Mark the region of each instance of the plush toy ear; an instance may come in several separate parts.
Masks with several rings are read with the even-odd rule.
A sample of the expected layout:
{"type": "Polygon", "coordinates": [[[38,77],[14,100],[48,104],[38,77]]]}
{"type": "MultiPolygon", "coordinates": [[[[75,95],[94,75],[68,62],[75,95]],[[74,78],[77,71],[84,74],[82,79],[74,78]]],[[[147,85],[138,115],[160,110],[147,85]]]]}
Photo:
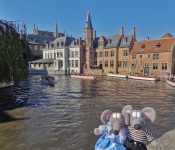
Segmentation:
{"type": "Polygon", "coordinates": [[[123,115],[125,119],[125,125],[130,125],[130,113],[131,113],[133,109],[131,105],[127,105],[123,107],[122,112],[123,115]]]}
{"type": "Polygon", "coordinates": [[[101,120],[104,124],[108,122],[109,122],[111,114],[112,114],[112,111],[108,110],[105,110],[101,115],[101,120]]]}
{"type": "Polygon", "coordinates": [[[145,108],[144,108],[140,111],[143,113],[146,120],[146,121],[150,122],[154,122],[156,118],[156,111],[151,107],[147,107],[145,108]]]}
{"type": "Polygon", "coordinates": [[[123,107],[122,112],[123,115],[126,113],[130,114],[133,109],[131,105],[127,105],[123,107]]]}

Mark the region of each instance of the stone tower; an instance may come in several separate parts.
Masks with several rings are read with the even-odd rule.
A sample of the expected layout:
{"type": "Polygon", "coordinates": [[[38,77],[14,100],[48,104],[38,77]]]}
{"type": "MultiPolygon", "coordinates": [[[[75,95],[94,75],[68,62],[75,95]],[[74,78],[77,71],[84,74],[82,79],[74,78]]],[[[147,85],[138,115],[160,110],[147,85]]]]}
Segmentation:
{"type": "Polygon", "coordinates": [[[85,36],[84,34],[85,38],[85,43],[86,53],[86,57],[85,68],[89,69],[94,63],[94,57],[95,53],[94,55],[93,39],[93,29],[90,16],[90,12],[88,11],[86,19],[85,28],[85,36]]]}

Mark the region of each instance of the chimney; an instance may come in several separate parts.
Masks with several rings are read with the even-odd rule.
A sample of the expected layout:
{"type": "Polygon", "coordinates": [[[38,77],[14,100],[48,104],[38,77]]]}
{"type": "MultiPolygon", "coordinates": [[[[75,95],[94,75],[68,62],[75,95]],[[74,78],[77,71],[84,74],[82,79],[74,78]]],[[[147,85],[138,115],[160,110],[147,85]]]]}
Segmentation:
{"type": "Polygon", "coordinates": [[[77,45],[81,46],[82,44],[82,39],[81,36],[78,40],[77,38],[77,45]]]}
{"type": "Polygon", "coordinates": [[[131,33],[134,39],[135,42],[136,40],[136,29],[137,28],[133,27],[131,33]]]}
{"type": "Polygon", "coordinates": [[[93,33],[93,39],[97,38],[96,37],[96,30],[94,30],[93,33]]]}
{"type": "Polygon", "coordinates": [[[79,39],[76,39],[76,44],[79,45],[79,39]]]}

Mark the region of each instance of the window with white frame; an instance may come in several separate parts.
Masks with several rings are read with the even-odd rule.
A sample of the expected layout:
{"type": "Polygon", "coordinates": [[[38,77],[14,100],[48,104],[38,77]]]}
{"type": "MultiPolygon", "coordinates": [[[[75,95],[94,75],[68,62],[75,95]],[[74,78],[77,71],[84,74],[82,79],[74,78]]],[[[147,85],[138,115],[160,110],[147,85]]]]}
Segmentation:
{"type": "Polygon", "coordinates": [[[114,51],[111,51],[111,57],[115,56],[114,55],[114,51]]]}
{"type": "Polygon", "coordinates": [[[128,51],[126,50],[124,50],[124,54],[122,55],[127,56],[128,56],[128,51]]]}
{"type": "Polygon", "coordinates": [[[162,63],[162,70],[167,70],[167,63],[162,63]]]}
{"type": "Polygon", "coordinates": [[[75,63],[75,67],[78,67],[78,60],[76,60],[75,63]]]}
{"type": "Polygon", "coordinates": [[[159,58],[159,54],[153,54],[153,60],[158,60],[159,58]]]}
{"type": "Polygon", "coordinates": [[[105,67],[108,67],[108,61],[106,59],[105,63],[105,67]]]}
{"type": "Polygon", "coordinates": [[[110,67],[113,67],[114,65],[114,61],[112,60],[110,60],[110,67]]]}
{"type": "Polygon", "coordinates": [[[123,67],[126,68],[127,66],[127,61],[123,61],[123,67]]]}
{"type": "Polygon", "coordinates": [[[153,70],[157,70],[158,68],[158,63],[153,63],[153,70]]]}
{"type": "Polygon", "coordinates": [[[77,59],[78,55],[78,51],[75,51],[75,56],[77,59]]]}
{"type": "Polygon", "coordinates": [[[108,57],[108,51],[105,51],[105,57],[108,57]]]}

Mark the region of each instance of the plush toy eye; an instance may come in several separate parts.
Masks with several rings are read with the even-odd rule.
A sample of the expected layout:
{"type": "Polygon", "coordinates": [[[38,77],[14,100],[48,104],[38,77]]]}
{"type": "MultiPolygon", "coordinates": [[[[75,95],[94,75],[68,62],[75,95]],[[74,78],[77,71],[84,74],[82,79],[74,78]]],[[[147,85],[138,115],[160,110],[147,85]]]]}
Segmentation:
{"type": "Polygon", "coordinates": [[[117,113],[114,113],[112,114],[113,118],[117,118],[117,113]]]}
{"type": "Polygon", "coordinates": [[[121,118],[121,114],[119,113],[113,113],[113,118],[121,118]]]}
{"type": "Polygon", "coordinates": [[[121,118],[121,114],[119,113],[117,113],[117,118],[121,118]]]}
{"type": "Polygon", "coordinates": [[[136,112],[133,112],[132,115],[134,117],[136,117],[136,112]]]}
{"type": "Polygon", "coordinates": [[[137,117],[140,118],[141,117],[141,113],[139,112],[137,112],[137,117]]]}

